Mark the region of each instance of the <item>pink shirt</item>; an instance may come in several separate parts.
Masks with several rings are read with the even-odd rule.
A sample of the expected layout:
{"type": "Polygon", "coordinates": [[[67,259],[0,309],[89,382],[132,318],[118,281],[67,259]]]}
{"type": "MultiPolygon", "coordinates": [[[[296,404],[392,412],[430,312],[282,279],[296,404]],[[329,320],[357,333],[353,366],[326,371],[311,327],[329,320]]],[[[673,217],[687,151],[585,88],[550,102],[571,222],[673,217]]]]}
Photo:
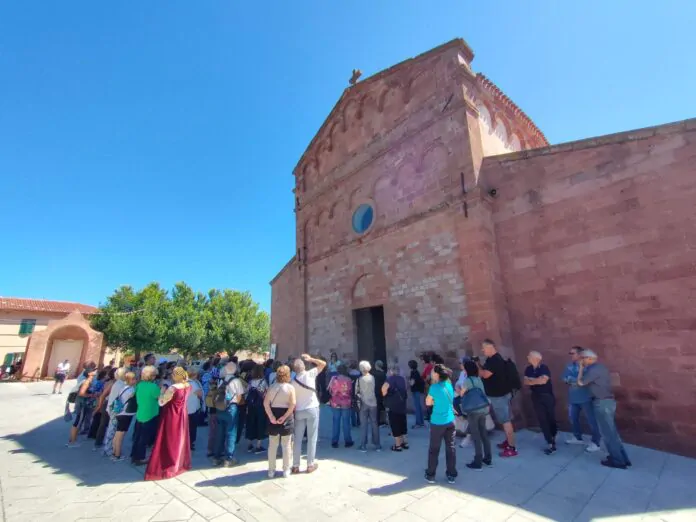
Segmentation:
{"type": "Polygon", "coordinates": [[[329,392],[331,396],[330,403],[329,403],[332,408],[350,408],[352,404],[352,382],[350,378],[342,375],[339,375],[332,378],[329,384],[329,392]]]}

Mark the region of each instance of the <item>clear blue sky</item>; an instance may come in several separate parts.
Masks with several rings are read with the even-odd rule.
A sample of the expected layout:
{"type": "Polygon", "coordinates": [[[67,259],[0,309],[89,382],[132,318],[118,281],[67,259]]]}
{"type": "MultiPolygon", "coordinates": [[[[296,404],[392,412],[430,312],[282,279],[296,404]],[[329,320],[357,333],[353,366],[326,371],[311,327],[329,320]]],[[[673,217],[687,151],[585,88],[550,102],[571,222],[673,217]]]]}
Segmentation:
{"type": "Polygon", "coordinates": [[[70,1],[56,2],[9,1],[0,3],[0,295],[72,300],[98,305],[118,284],[141,286],[155,279],[168,288],[181,279],[201,290],[226,287],[249,290],[265,309],[270,309],[270,280],[292,255],[295,247],[292,168],[343,90],[354,67],[369,75],[458,36],[466,39],[476,54],[473,68],[488,75],[535,121],[553,143],[668,122],[696,116],[695,2],[555,1],[268,0],[70,1]]]}

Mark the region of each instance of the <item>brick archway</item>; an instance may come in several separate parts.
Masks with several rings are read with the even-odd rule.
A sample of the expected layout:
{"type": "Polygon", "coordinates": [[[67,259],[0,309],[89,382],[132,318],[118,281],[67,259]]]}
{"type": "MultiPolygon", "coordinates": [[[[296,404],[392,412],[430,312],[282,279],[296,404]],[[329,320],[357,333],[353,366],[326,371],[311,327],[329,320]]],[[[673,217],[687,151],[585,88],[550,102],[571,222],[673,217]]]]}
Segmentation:
{"type": "Polygon", "coordinates": [[[92,361],[101,365],[105,350],[105,346],[103,334],[93,329],[87,320],[77,310],[62,319],[49,322],[46,329],[35,333],[30,337],[27,346],[22,372],[22,379],[36,379],[50,376],[51,370],[48,366],[54,346],[55,341],[72,339],[82,341],[82,347],[77,366],[81,366],[85,361],[92,361]]]}

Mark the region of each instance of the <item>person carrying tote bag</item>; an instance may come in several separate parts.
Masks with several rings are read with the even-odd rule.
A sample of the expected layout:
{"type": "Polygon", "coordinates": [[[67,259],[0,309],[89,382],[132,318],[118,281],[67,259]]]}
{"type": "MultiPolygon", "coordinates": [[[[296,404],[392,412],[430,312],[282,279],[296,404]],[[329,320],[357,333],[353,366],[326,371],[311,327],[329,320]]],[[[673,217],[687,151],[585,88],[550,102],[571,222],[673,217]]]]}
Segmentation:
{"type": "Polygon", "coordinates": [[[483,383],[478,375],[478,365],[472,361],[466,361],[464,364],[467,377],[462,386],[458,391],[461,398],[460,411],[466,415],[475,450],[475,456],[473,461],[467,464],[467,468],[477,471],[482,471],[483,465],[492,466],[492,458],[491,445],[486,423],[490,408],[488,399],[486,395],[483,383]]]}

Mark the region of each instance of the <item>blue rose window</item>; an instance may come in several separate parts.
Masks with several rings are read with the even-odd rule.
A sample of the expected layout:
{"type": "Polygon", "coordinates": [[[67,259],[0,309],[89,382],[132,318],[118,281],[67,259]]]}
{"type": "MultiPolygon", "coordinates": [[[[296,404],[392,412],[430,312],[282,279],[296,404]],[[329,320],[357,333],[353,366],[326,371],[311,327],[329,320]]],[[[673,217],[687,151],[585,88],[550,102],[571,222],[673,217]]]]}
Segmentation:
{"type": "Polygon", "coordinates": [[[373,222],[374,215],[374,211],[371,205],[367,204],[361,204],[355,211],[352,218],[352,226],[354,231],[359,234],[363,234],[369,229],[373,222]]]}

